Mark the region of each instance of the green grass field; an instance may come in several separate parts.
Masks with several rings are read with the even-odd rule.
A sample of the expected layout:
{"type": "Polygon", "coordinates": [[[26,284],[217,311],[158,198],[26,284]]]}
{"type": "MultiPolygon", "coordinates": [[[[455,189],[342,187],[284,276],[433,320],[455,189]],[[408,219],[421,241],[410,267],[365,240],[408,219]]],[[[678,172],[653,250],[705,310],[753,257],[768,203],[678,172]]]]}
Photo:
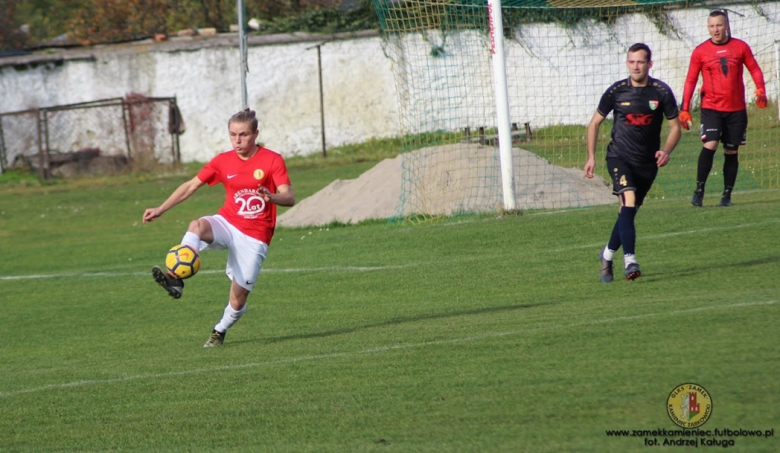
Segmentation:
{"type": "MultiPolygon", "coordinates": [[[[151,279],[149,271],[181,237],[189,220],[215,211],[223,198],[221,187],[205,189],[152,224],[140,224],[143,208],[155,206],[195,170],[168,175],[79,180],[46,185],[0,184],[0,358],[0,450],[9,452],[94,451],[488,452],[646,451],[645,438],[664,441],[664,436],[614,437],[606,430],[678,430],[666,413],[667,398],[676,385],[694,382],[711,393],[714,411],[702,429],[760,430],[780,434],[780,190],[736,191],[732,208],[717,208],[715,193],[697,210],[684,197],[649,201],[637,216],[637,254],[645,275],[635,282],[598,283],[598,256],[617,213],[612,206],[518,215],[461,217],[411,226],[372,222],[354,226],[278,230],[246,316],[230,330],[223,348],[201,348],[227,301],[224,252],[204,252],[201,273],[187,282],[184,297],[174,302],[151,279]]],[[[299,200],[335,179],[355,177],[373,164],[366,160],[338,166],[291,166],[291,176],[299,200]]],[[[720,441],[734,441],[733,451],[779,451],[778,437],[717,436],[720,441]]]]}

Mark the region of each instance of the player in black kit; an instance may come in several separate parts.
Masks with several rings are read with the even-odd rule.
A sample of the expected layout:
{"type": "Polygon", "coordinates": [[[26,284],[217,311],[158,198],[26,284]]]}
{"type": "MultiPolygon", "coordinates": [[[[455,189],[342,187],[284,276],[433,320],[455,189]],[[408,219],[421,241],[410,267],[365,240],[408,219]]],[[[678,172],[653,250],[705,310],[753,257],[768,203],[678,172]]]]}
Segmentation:
{"type": "Polygon", "coordinates": [[[613,279],[613,258],[618,248],[623,247],[626,280],[634,280],[640,276],[641,272],[635,256],[636,233],[634,220],[638,209],[651,188],[659,168],[666,165],[681,136],[678,107],[673,92],[667,84],[648,75],[652,66],[651,51],[643,42],[631,46],[628,51],[626,63],[630,76],[611,85],[603,95],[587,129],[587,160],[584,167],[585,177],[590,178],[594,176],[596,148],[599,127],[611,111],[614,119],[610,142],[607,147],[606,162],[613,181],[613,192],[619,199],[619,212],[608,243],[601,254],[601,283],[610,283],[613,279]],[[662,149],[661,147],[661,128],[664,116],[669,120],[670,132],[662,149]]]}

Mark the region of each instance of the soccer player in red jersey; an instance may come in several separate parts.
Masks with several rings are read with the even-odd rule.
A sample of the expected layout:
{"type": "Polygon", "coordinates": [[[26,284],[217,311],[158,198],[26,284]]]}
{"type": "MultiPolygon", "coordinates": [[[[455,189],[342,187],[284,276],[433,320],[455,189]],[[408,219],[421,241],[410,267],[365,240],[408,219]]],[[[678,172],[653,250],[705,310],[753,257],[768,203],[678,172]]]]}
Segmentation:
{"type": "Polygon", "coordinates": [[[680,120],[686,131],[691,126],[690,103],[701,72],[703,83],[700,91],[701,103],[701,123],[700,130],[703,146],[698,160],[697,185],[692,198],[692,205],[702,207],[706,181],[713,165],[713,160],[719,141],[723,143],[724,153],[724,191],[721,198],[720,206],[731,206],[731,195],[738,174],[738,148],[745,143],[748,122],[743,79],[743,66],[747,68],[756,86],[756,105],[763,109],[767,104],[764,77],[750,47],[743,41],[731,37],[728,19],[724,11],[717,10],[710,13],[707,22],[711,38],[695,48],[691,56],[689,68],[684,87],[680,120]]]}
{"type": "MultiPolygon", "coordinates": [[[[226,199],[216,215],[205,216],[191,222],[181,242],[197,250],[228,250],[226,273],[231,282],[228,303],[219,322],[215,326],[204,347],[218,346],[223,343],[227,329],[236,323],[245,312],[247,298],[258,277],[274,232],[276,221],[276,206],[294,206],[295,199],[284,160],[280,154],[257,145],[258,123],[254,111],[247,109],[232,116],[227,124],[233,149],[219,154],[203,167],[196,176],[181,185],[158,207],[146,209],[143,216],[143,223],[150,222],[170,209],[186,200],[200,188],[207,184],[211,186],[220,183],[225,187],[226,199]]],[[[184,282],[155,265],[152,271],[155,281],[165,289],[171,297],[178,299],[183,294],[184,282]]]]}
{"type": "Polygon", "coordinates": [[[631,281],[642,275],[635,256],[636,231],[635,226],[635,217],[647,194],[650,190],[660,168],[668,164],[670,156],[681,136],[678,107],[673,92],[667,84],[649,76],[652,60],[651,50],[646,44],[636,43],[628,49],[626,64],[629,71],[629,77],[612,84],[603,95],[587,129],[587,159],[584,169],[585,177],[590,178],[594,176],[596,148],[599,128],[609,113],[613,112],[613,124],[610,142],[606,152],[606,163],[613,180],[613,194],[618,197],[619,208],[609,241],[601,253],[601,283],[613,282],[613,257],[622,246],[626,280],[631,281]],[[668,119],[670,127],[669,134],[661,148],[661,130],[664,117],[668,119]]]}

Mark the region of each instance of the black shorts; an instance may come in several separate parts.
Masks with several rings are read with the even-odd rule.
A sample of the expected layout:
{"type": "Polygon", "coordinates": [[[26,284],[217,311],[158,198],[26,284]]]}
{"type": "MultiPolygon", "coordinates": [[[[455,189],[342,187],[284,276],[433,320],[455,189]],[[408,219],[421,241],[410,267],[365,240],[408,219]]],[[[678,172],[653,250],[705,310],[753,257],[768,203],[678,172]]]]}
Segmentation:
{"type": "Polygon", "coordinates": [[[610,174],[613,180],[613,194],[618,195],[627,191],[634,191],[635,195],[637,208],[642,205],[645,197],[650,190],[658,172],[658,167],[654,165],[650,166],[641,166],[629,163],[619,158],[607,158],[606,161],[610,174]]]}
{"type": "Polygon", "coordinates": [[[710,109],[701,109],[701,117],[700,134],[703,142],[719,141],[723,143],[724,149],[731,150],[738,150],[738,146],[746,144],[746,136],[748,121],[746,110],[731,112],[722,112],[710,109]]]}

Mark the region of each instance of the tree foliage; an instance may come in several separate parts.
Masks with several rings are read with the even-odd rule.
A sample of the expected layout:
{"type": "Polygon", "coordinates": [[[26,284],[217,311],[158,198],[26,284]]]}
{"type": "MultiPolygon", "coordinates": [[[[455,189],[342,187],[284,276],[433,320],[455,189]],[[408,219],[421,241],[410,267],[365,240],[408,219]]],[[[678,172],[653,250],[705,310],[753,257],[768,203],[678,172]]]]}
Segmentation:
{"type": "MultiPolygon", "coordinates": [[[[0,0],[0,49],[18,49],[50,45],[56,37],[58,44],[83,44],[117,42],[140,39],[159,34],[173,34],[182,29],[214,27],[220,32],[228,32],[233,24],[237,23],[237,0],[26,0],[22,2],[15,0],[0,0]],[[28,33],[22,33],[19,27],[27,24],[28,33]]],[[[256,18],[263,23],[262,29],[250,33],[271,33],[300,31],[328,33],[378,28],[378,21],[369,0],[359,0],[355,8],[338,8],[344,0],[245,0],[245,19],[256,18]]]]}
{"type": "Polygon", "coordinates": [[[266,24],[266,33],[274,33],[302,31],[315,33],[319,32],[330,33],[375,29],[379,28],[378,18],[370,4],[370,0],[358,2],[357,7],[349,10],[342,10],[335,7],[310,7],[296,13],[283,16],[277,16],[266,24]]]}
{"type": "Polygon", "coordinates": [[[15,19],[16,3],[12,0],[0,0],[0,50],[5,49],[13,49],[20,48],[24,42],[24,36],[20,29],[20,25],[15,19]]]}
{"type": "Polygon", "coordinates": [[[74,38],[84,43],[126,41],[145,37],[166,31],[166,20],[170,7],[169,3],[165,0],[80,0],[73,3],[77,5],[69,21],[70,28],[73,32],[74,38]]]}

